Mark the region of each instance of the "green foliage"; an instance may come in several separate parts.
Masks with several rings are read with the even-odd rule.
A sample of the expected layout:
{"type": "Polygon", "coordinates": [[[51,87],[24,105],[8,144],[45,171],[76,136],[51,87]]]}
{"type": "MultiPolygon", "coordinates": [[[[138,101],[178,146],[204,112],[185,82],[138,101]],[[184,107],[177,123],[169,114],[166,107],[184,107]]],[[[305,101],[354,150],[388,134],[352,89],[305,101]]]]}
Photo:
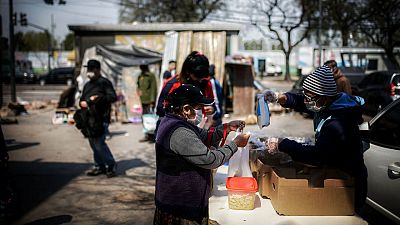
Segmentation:
{"type": "MultiPolygon", "coordinates": [[[[14,35],[15,39],[15,47],[16,51],[47,51],[48,49],[49,38],[47,33],[45,32],[36,32],[30,31],[25,33],[19,32],[14,35]]],[[[56,40],[50,35],[49,35],[52,42],[52,46],[56,46],[57,44],[56,40]]]]}
{"type": "Polygon", "coordinates": [[[262,50],[263,48],[263,42],[261,39],[260,41],[254,40],[250,40],[252,41],[248,41],[244,42],[244,49],[247,50],[262,50]]]}
{"type": "Polygon", "coordinates": [[[74,34],[72,33],[68,33],[65,38],[63,42],[62,41],[64,49],[65,50],[73,50],[74,46],[74,34]]]}
{"type": "Polygon", "coordinates": [[[220,0],[171,0],[165,0],[161,1],[157,0],[121,0],[121,6],[119,18],[120,22],[132,23],[133,22],[202,22],[209,14],[222,8],[225,4],[220,0]]]}

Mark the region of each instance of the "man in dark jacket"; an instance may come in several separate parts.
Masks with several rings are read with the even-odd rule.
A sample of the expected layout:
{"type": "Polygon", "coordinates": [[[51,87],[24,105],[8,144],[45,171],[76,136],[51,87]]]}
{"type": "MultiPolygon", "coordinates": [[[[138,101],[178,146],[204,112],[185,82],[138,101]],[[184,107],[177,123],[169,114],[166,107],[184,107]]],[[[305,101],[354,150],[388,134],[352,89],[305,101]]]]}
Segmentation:
{"type": "Polygon", "coordinates": [[[88,118],[87,129],[89,131],[87,135],[89,142],[94,154],[94,168],[86,174],[89,176],[96,176],[102,174],[106,174],[108,178],[115,176],[116,163],[112,154],[108,146],[105,142],[105,130],[110,118],[111,104],[116,101],[116,94],[112,84],[109,80],[101,76],[100,71],[100,62],[96,60],[89,60],[87,64],[87,75],[90,80],[89,82],[85,84],[80,101],[80,107],[85,111],[88,118]]]}
{"type": "Polygon", "coordinates": [[[277,96],[272,92],[265,92],[265,98],[269,101],[276,101],[284,107],[296,109],[303,112],[308,110],[314,112],[315,145],[304,145],[288,139],[281,140],[274,138],[267,139],[267,145],[271,154],[279,151],[289,154],[296,161],[314,165],[334,167],[340,169],[354,177],[355,185],[355,210],[358,211],[365,201],[367,192],[367,170],[364,163],[362,143],[359,131],[358,125],[363,122],[361,108],[365,101],[360,97],[347,95],[345,92],[337,93],[335,81],[331,69],[326,65],[319,68],[306,78],[303,85],[303,95],[288,93],[277,96]]]}

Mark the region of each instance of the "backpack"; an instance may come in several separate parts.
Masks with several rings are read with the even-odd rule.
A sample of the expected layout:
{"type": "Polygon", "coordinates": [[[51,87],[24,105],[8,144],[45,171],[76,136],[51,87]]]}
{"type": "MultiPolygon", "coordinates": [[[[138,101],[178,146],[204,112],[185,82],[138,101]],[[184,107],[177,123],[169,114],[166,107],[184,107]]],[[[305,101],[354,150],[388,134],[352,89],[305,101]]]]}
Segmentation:
{"type": "Polygon", "coordinates": [[[86,138],[98,137],[104,134],[105,129],[104,125],[104,121],[94,114],[92,114],[89,110],[85,109],[78,109],[75,113],[74,115],[75,125],[81,132],[86,138]]]}

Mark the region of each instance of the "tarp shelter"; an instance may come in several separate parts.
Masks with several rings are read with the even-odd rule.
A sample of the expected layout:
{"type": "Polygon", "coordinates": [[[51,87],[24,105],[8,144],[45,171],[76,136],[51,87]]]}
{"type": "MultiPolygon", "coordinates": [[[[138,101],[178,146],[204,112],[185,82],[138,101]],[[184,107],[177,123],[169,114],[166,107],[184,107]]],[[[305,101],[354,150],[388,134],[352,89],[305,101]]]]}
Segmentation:
{"type": "Polygon", "coordinates": [[[86,74],[86,67],[84,67],[90,59],[96,59],[100,61],[101,65],[101,71],[102,75],[108,78],[113,84],[118,94],[122,94],[125,98],[129,117],[132,116],[133,109],[140,106],[140,100],[136,93],[136,88],[137,78],[140,73],[139,65],[145,64],[149,65],[150,71],[154,73],[157,79],[160,70],[160,66],[162,58],[162,54],[148,49],[139,47],[132,45],[97,45],[86,50],[82,62],[81,72],[78,78],[79,90],[83,90],[83,86],[88,80],[86,74]]]}

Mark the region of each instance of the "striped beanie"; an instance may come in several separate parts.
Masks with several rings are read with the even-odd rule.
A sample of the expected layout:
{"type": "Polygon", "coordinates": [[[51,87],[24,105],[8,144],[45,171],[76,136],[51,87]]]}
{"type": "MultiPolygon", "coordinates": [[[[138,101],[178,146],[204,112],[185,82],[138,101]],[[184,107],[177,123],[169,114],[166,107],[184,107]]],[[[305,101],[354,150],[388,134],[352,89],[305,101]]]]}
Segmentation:
{"type": "Polygon", "coordinates": [[[318,95],[325,96],[333,96],[337,94],[337,90],[336,83],[334,79],[333,74],[331,70],[328,66],[325,65],[318,68],[310,75],[306,78],[303,84],[303,89],[310,91],[318,95]]]}

